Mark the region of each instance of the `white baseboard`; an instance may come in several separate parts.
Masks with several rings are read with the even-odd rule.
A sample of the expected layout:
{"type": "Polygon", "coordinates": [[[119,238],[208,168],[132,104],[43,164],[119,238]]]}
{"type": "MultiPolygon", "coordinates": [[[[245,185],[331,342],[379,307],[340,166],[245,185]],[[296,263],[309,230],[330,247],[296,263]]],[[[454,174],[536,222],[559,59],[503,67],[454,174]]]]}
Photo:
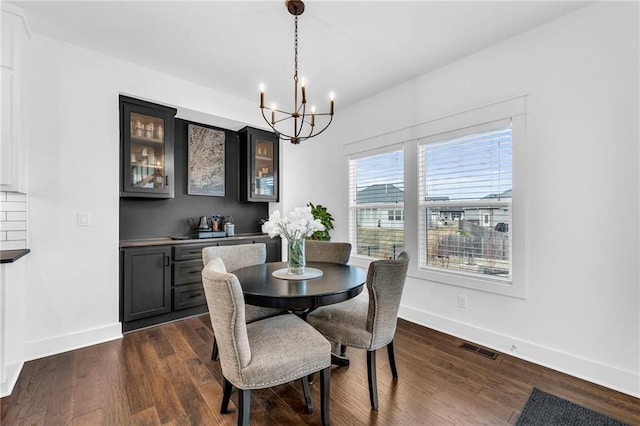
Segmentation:
{"type": "Polygon", "coordinates": [[[21,362],[16,364],[5,367],[6,380],[0,384],[0,398],[5,397],[10,395],[17,381],[19,375],[25,362],[21,362]]]}
{"type": "Polygon", "coordinates": [[[52,337],[40,340],[26,342],[24,345],[24,355],[26,361],[40,358],[61,353],[80,348],[117,339],[122,338],[122,324],[120,322],[97,328],[87,330],[83,330],[75,333],[52,337]]]}
{"type": "Polygon", "coordinates": [[[510,355],[600,385],[636,397],[640,397],[640,372],[629,371],[578,356],[531,342],[472,325],[405,306],[400,306],[399,316],[404,319],[510,355]]]}

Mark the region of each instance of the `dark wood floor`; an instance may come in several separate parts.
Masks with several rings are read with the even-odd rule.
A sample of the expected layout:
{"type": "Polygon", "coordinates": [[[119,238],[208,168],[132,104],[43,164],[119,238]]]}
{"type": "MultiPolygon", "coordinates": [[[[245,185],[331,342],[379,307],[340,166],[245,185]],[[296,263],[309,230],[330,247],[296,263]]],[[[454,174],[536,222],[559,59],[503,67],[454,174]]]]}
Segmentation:
{"type": "MultiPolygon", "coordinates": [[[[1,425],[156,425],[160,424],[197,425],[236,424],[236,411],[226,415],[219,414],[222,375],[218,363],[210,360],[212,334],[208,316],[200,316],[127,334],[122,339],[37,360],[26,363],[12,395],[1,400],[1,425]]],[[[395,341],[399,380],[395,383],[391,378],[385,350],[378,351],[379,411],[370,410],[367,387],[365,351],[349,349],[347,353],[351,360],[350,367],[333,367],[331,375],[331,420],[334,425],[415,425],[514,424],[534,386],[633,425],[640,425],[640,400],[506,355],[491,360],[459,348],[459,339],[400,320],[395,341]]],[[[251,423],[255,425],[320,424],[319,409],[311,415],[305,414],[300,383],[296,382],[271,389],[253,392],[251,423]]],[[[319,384],[317,379],[312,386],[315,407],[319,406],[319,384]]]]}

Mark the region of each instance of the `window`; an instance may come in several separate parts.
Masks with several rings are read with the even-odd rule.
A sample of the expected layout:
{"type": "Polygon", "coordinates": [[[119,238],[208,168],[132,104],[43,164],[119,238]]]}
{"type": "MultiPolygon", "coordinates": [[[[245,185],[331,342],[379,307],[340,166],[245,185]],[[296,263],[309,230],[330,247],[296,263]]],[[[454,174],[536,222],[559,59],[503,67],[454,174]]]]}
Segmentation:
{"type": "Polygon", "coordinates": [[[512,130],[509,126],[480,132],[470,132],[458,137],[441,136],[420,142],[418,150],[419,160],[419,234],[420,267],[432,270],[443,270],[495,279],[511,280],[511,235],[512,149],[512,130]]]}
{"type": "Polygon", "coordinates": [[[351,241],[357,255],[375,258],[394,258],[404,250],[404,160],[403,149],[389,152],[349,159],[349,168],[351,241]]]}
{"type": "Polygon", "coordinates": [[[373,136],[345,143],[343,147],[349,169],[349,237],[353,247],[351,261],[365,267],[374,258],[393,257],[404,249],[412,257],[407,276],[430,284],[455,286],[519,298],[527,298],[527,255],[526,232],[527,215],[533,213],[526,205],[527,184],[526,139],[527,95],[522,95],[482,105],[373,136]],[[383,183],[401,189],[404,199],[396,199],[357,197],[358,192],[372,185],[388,189],[383,183]]]}
{"type": "Polygon", "coordinates": [[[391,221],[403,221],[404,219],[404,214],[403,210],[389,210],[388,213],[388,220],[391,221]]]}

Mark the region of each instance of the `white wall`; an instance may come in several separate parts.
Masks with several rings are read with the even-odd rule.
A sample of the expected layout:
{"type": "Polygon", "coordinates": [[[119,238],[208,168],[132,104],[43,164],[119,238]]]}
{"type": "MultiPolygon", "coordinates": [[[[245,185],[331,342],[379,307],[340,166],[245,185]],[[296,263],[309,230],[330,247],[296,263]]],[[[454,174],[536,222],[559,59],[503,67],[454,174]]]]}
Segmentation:
{"type": "Polygon", "coordinates": [[[526,127],[526,144],[527,189],[513,196],[525,198],[526,210],[526,279],[529,297],[521,299],[409,278],[405,290],[401,313],[402,317],[509,353],[512,344],[518,347],[512,354],[640,397],[639,192],[639,87],[638,2],[596,4],[370,98],[341,111],[337,94],[335,124],[322,136],[294,147],[285,145],[284,191],[286,195],[285,211],[308,200],[327,205],[336,219],[335,240],[347,240],[347,177],[344,145],[515,96],[528,93],[526,127]],[[457,294],[466,294],[469,308],[457,308],[457,294]]]}
{"type": "Polygon", "coordinates": [[[122,93],[198,112],[200,119],[208,115],[259,126],[260,115],[254,104],[163,74],[36,34],[32,40],[28,79],[31,97],[27,98],[30,148],[29,215],[31,253],[28,257],[27,292],[27,313],[25,357],[31,359],[118,337],[121,331],[119,320],[118,230],[119,182],[119,113],[118,94],[122,93]],[[76,212],[90,212],[92,227],[76,227],[76,212]]]}

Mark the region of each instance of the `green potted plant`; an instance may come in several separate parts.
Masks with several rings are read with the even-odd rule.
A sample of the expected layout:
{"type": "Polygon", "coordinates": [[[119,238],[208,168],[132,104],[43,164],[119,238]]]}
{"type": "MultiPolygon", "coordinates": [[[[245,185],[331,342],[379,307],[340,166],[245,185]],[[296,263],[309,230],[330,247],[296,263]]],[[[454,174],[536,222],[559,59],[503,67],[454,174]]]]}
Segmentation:
{"type": "Polygon", "coordinates": [[[308,203],[308,207],[310,207],[314,219],[319,219],[322,225],[324,225],[324,230],[315,232],[308,238],[314,240],[329,241],[330,237],[329,230],[334,229],[333,224],[334,219],[331,214],[327,211],[327,208],[319,204],[314,206],[312,203],[308,203]]]}

